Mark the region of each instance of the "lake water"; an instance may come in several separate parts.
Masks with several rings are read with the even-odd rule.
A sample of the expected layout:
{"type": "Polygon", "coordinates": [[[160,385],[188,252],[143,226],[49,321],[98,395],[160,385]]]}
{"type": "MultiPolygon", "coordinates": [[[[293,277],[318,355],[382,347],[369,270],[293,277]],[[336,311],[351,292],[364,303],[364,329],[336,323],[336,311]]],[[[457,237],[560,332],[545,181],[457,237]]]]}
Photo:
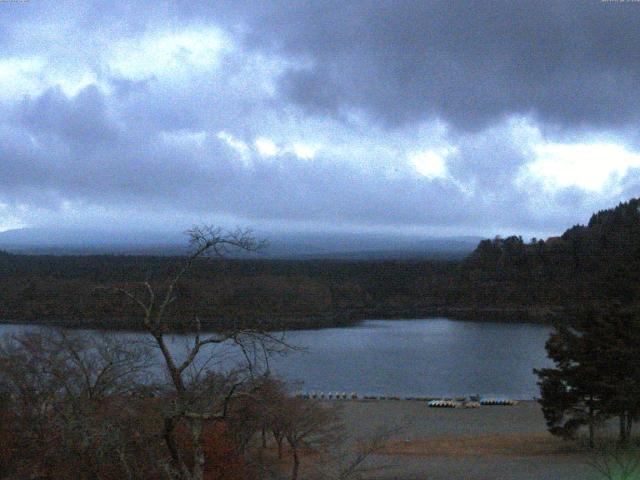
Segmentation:
{"type": "MultiPolygon", "coordinates": [[[[487,395],[503,395],[515,398],[532,398],[539,394],[533,369],[550,365],[543,346],[551,330],[549,326],[527,324],[485,323],[434,318],[417,320],[368,320],[356,326],[287,332],[285,338],[288,343],[303,349],[283,356],[270,359],[271,370],[287,380],[304,382],[298,389],[303,391],[332,392],[340,391],[367,394],[409,396],[452,396],[476,394],[487,395]]],[[[221,348],[221,368],[229,368],[239,357],[227,348],[221,348]]],[[[15,333],[30,327],[18,325],[0,325],[0,334],[15,333]]],[[[178,350],[188,338],[177,336],[172,339],[172,348],[178,350]]],[[[142,334],[136,333],[119,334],[131,342],[141,339],[142,334]]]]}

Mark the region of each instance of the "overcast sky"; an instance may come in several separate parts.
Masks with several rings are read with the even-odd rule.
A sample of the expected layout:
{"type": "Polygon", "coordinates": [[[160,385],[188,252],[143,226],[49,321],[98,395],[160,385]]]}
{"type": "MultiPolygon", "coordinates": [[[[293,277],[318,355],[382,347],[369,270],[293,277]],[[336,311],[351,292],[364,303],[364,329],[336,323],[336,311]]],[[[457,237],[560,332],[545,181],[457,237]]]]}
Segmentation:
{"type": "Polygon", "coordinates": [[[0,230],[29,226],[52,226],[130,229],[183,228],[199,222],[251,226],[258,229],[400,231],[427,235],[519,233],[552,235],[588,218],[591,212],[640,195],[640,2],[587,0],[550,2],[526,1],[255,1],[160,2],[155,1],[1,1],[0,6],[0,230]]]}

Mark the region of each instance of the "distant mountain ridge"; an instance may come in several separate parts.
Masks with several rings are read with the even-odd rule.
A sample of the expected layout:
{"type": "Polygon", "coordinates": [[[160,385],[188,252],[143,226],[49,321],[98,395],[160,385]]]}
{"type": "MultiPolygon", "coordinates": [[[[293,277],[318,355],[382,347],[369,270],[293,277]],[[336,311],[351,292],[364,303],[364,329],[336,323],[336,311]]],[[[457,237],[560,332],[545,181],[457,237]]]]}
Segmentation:
{"type": "MultiPolygon", "coordinates": [[[[258,254],[238,254],[240,258],[307,259],[324,259],[367,260],[386,259],[462,258],[473,251],[482,237],[425,237],[377,234],[319,233],[266,234],[256,236],[267,239],[267,247],[258,254]]],[[[122,232],[58,229],[25,228],[0,232],[0,249],[13,253],[29,254],[68,255],[117,254],[167,256],[184,254],[187,250],[187,238],[183,233],[154,231],[122,232]]]]}
{"type": "MultiPolygon", "coordinates": [[[[588,305],[597,308],[616,303],[630,309],[640,308],[640,199],[633,199],[614,208],[594,213],[587,224],[571,227],[560,236],[526,242],[519,235],[480,241],[471,255],[443,260],[438,251],[450,256],[453,248],[472,250],[476,239],[427,239],[373,235],[297,234],[284,238],[272,235],[270,252],[254,259],[217,259],[200,263],[181,284],[181,294],[171,314],[177,319],[190,317],[195,310],[208,328],[217,328],[229,321],[255,322],[278,329],[343,325],[361,319],[384,318],[421,318],[437,316],[495,321],[560,321],[574,310],[588,305]]],[[[165,256],[104,255],[51,256],[0,254],[0,321],[55,322],[66,325],[129,328],[137,306],[96,293],[96,285],[119,285],[151,279],[159,282],[182,260],[165,256]]],[[[26,234],[34,244],[37,239],[31,230],[5,235],[11,240],[26,234]]],[[[74,239],[80,247],[87,244],[89,236],[74,239]]]]}

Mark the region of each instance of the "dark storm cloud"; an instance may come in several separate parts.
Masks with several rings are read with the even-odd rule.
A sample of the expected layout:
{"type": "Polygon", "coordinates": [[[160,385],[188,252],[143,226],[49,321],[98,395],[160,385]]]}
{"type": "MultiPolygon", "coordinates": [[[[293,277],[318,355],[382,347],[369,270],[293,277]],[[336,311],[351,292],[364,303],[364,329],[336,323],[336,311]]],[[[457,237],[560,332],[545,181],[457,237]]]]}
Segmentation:
{"type": "Polygon", "coordinates": [[[402,174],[388,177],[375,168],[365,169],[357,164],[340,164],[321,155],[311,162],[286,154],[267,160],[257,160],[249,166],[244,165],[235,152],[214,136],[208,135],[204,145],[198,148],[167,142],[150,121],[145,128],[119,128],[109,114],[104,95],[90,86],[69,98],[57,88],[49,89],[37,97],[22,101],[11,118],[17,122],[0,137],[0,158],[9,159],[0,173],[0,186],[5,202],[15,205],[26,203],[52,209],[52,216],[63,200],[126,210],[136,205],[136,217],[129,220],[134,224],[145,218],[145,212],[182,212],[191,218],[212,213],[235,216],[251,221],[288,221],[389,226],[426,225],[444,227],[454,224],[480,227],[496,206],[479,204],[473,198],[465,195],[453,184],[443,179],[431,181],[418,175],[402,174]]]}
{"type": "Polygon", "coordinates": [[[227,216],[241,223],[272,222],[293,227],[297,224],[418,228],[449,232],[556,232],[638,190],[638,167],[630,168],[615,191],[589,192],[571,185],[545,190],[539,179],[526,176],[527,166],[536,159],[535,145],[550,142],[585,143],[596,137],[637,147],[640,32],[635,28],[640,18],[640,5],[593,2],[336,2],[327,0],[320,2],[93,2],[66,4],[40,2],[0,5],[0,81],[9,78],[0,94],[0,229],[7,217],[53,223],[75,216],[88,224],[101,225],[107,217],[135,228],[142,222],[205,218],[211,215],[227,216]],[[296,142],[318,150],[315,155],[296,155],[296,142]],[[275,153],[261,152],[256,140],[274,144],[275,153]],[[415,166],[412,159],[426,153],[427,165],[415,166]],[[220,51],[200,48],[221,41],[220,51]]]}
{"type": "Polygon", "coordinates": [[[437,116],[465,129],[477,130],[508,115],[535,115],[544,121],[573,126],[592,125],[609,127],[637,121],[640,114],[640,97],[636,88],[640,81],[640,9],[638,4],[581,0],[549,2],[510,1],[473,2],[461,1],[375,1],[269,2],[236,4],[227,14],[235,21],[249,22],[248,42],[255,49],[272,49],[309,61],[312,65],[306,69],[294,68],[282,76],[281,91],[292,101],[314,112],[340,113],[340,108],[360,108],[391,126],[437,116]]]}
{"type": "Polygon", "coordinates": [[[50,89],[34,100],[25,99],[20,110],[20,115],[23,125],[36,132],[54,136],[85,148],[90,148],[102,143],[110,142],[117,135],[116,128],[108,118],[103,94],[94,86],[90,86],[80,91],[78,95],[71,99],[67,98],[59,87],[50,89]]]}
{"type": "Polygon", "coordinates": [[[452,221],[469,221],[474,212],[457,209],[465,200],[455,187],[445,182],[432,183],[422,178],[384,178],[375,171],[363,171],[355,166],[338,167],[333,160],[320,158],[312,163],[287,154],[269,161],[257,161],[250,167],[244,166],[235,153],[216,138],[207,138],[205,145],[195,149],[165,141],[151,130],[135,130],[119,129],[109,121],[102,95],[91,86],[70,98],[54,88],[33,99],[23,101],[15,115],[22,123],[0,136],[0,158],[8,159],[0,175],[2,193],[23,202],[55,204],[56,198],[114,206],[129,206],[132,201],[141,209],[162,210],[238,215],[247,219],[336,222],[398,225],[420,223],[443,225],[452,221]],[[457,200],[447,207],[428,209],[424,205],[433,204],[442,196],[457,200]]]}

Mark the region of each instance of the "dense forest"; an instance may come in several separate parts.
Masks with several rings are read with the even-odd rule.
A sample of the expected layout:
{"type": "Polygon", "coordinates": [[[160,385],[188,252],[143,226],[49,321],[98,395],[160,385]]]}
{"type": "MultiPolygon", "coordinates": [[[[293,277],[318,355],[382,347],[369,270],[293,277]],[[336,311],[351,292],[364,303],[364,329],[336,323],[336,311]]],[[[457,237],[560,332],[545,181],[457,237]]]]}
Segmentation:
{"type": "MultiPolygon", "coordinates": [[[[561,316],[564,311],[580,305],[616,302],[632,307],[638,304],[640,283],[640,199],[633,199],[614,208],[593,214],[587,225],[574,226],[558,237],[526,242],[519,236],[481,241],[473,253],[463,260],[354,261],[350,260],[273,260],[203,259],[179,285],[178,301],[171,307],[170,315],[176,318],[198,314],[205,326],[214,327],[230,322],[247,324],[257,322],[272,328],[296,328],[346,324],[365,318],[407,318],[443,314],[451,317],[519,321],[548,321],[561,316]]],[[[101,287],[117,286],[131,288],[146,280],[159,287],[182,260],[177,257],[143,256],[40,256],[18,255],[0,252],[0,317],[3,321],[56,323],[93,326],[126,327],[138,313],[133,303],[114,298],[115,294],[101,287]]]]}

